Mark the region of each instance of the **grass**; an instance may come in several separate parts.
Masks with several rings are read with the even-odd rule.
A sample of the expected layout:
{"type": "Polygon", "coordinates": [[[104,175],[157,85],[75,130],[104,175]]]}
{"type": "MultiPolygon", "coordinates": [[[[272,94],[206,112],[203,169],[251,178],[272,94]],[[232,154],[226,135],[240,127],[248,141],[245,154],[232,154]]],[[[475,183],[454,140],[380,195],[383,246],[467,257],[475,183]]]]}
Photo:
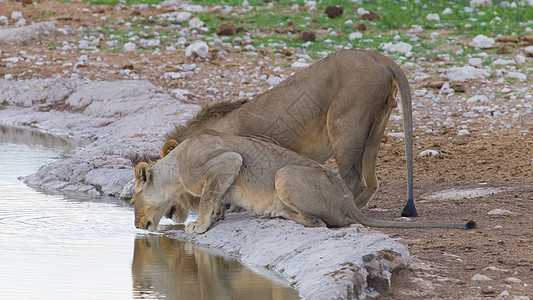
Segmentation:
{"type": "MultiPolygon", "coordinates": [[[[413,52],[418,55],[429,56],[441,53],[440,47],[447,45],[456,45],[460,39],[469,39],[479,34],[494,36],[498,35],[523,34],[527,26],[532,27],[528,20],[533,20],[533,6],[506,7],[501,5],[502,1],[493,0],[493,6],[469,9],[469,0],[446,1],[442,0],[416,0],[410,1],[388,0],[363,0],[361,5],[356,5],[350,0],[323,0],[317,4],[316,10],[291,10],[293,5],[306,6],[303,0],[282,0],[266,3],[261,0],[247,0],[252,8],[244,13],[219,14],[204,12],[198,12],[193,14],[202,20],[208,29],[203,35],[208,37],[214,34],[218,25],[231,20],[238,27],[242,27],[244,31],[229,38],[230,41],[247,33],[254,40],[253,45],[257,50],[276,43],[282,46],[272,48],[304,48],[311,52],[330,51],[343,46],[366,49],[379,49],[382,43],[402,41],[413,45],[413,52]],[[446,33],[432,39],[421,39],[415,42],[409,40],[414,35],[408,32],[414,25],[426,29],[443,29],[446,33]],[[317,33],[317,41],[310,43],[304,43],[298,40],[298,34],[283,32],[283,29],[289,29],[293,27],[299,31],[312,31],[317,33]],[[335,19],[329,19],[323,12],[328,5],[343,5],[345,14],[335,19]],[[365,21],[356,13],[359,7],[377,12],[382,19],[374,21],[365,21]],[[354,25],[363,21],[368,28],[361,39],[349,41],[348,37],[354,30],[354,25]],[[440,21],[430,21],[425,17],[431,13],[439,13],[440,21]],[[451,14],[441,14],[447,8],[451,9],[451,14]],[[346,24],[349,19],[353,24],[346,24]],[[333,42],[326,43],[327,39],[333,42]]],[[[150,19],[141,17],[130,18],[131,30],[135,34],[141,32],[148,33],[159,29],[155,26],[165,22],[154,16],[150,19]]],[[[243,0],[192,0],[192,3],[210,6],[222,5],[242,7],[243,0]]],[[[120,42],[127,42],[130,35],[119,30],[112,31],[107,27],[91,34],[102,33],[106,36],[115,35],[120,42]]],[[[474,55],[482,51],[472,49],[464,46],[458,58],[466,61],[466,56],[474,55]]],[[[128,4],[160,4],[162,0],[119,0],[128,4]]],[[[93,5],[118,4],[118,0],[82,0],[93,5]]],[[[169,43],[175,41],[180,35],[176,31],[167,33],[169,43]]],[[[188,27],[188,22],[181,22],[181,26],[188,27]]]]}

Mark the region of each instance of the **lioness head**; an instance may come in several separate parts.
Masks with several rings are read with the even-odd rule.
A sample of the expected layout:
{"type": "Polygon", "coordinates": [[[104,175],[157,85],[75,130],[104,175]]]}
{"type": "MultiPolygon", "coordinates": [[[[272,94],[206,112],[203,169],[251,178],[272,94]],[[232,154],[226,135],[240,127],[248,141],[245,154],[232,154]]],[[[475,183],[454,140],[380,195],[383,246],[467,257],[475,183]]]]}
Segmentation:
{"type": "Polygon", "coordinates": [[[135,167],[135,177],[134,194],[131,201],[134,206],[135,216],[135,227],[141,229],[146,229],[150,231],[156,231],[159,223],[164,213],[172,203],[171,199],[165,191],[161,190],[161,187],[154,183],[154,177],[150,170],[150,166],[146,163],[142,162],[135,167]]]}

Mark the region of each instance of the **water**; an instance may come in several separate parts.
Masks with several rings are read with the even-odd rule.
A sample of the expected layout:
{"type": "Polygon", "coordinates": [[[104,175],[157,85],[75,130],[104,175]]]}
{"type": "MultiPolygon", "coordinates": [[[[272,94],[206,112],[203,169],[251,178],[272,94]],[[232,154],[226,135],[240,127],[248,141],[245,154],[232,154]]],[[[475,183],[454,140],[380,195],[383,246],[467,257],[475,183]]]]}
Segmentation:
{"type": "MultiPolygon", "coordinates": [[[[212,255],[189,243],[170,239],[135,229],[133,225],[133,209],[123,201],[112,198],[91,199],[78,196],[64,196],[43,193],[27,187],[17,177],[32,174],[42,165],[72,154],[72,149],[80,145],[64,139],[44,135],[39,132],[0,127],[0,299],[297,299],[297,292],[281,283],[276,283],[254,273],[236,261],[225,257],[212,255]]],[[[174,229],[178,225],[166,225],[174,229]]]]}

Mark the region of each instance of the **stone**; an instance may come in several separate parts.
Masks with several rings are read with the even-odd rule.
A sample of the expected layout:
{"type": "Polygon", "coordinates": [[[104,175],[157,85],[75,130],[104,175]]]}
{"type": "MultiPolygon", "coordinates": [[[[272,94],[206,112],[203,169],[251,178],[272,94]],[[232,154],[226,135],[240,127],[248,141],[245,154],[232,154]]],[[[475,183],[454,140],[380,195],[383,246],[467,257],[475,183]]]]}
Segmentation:
{"type": "Polygon", "coordinates": [[[526,56],[529,57],[533,57],[533,46],[529,46],[525,48],[523,49],[525,50],[523,50],[526,56]]]}
{"type": "Polygon", "coordinates": [[[199,19],[199,18],[196,17],[190,20],[189,21],[189,28],[199,28],[204,26],[204,22],[199,19]]]}
{"type": "Polygon", "coordinates": [[[11,14],[11,19],[16,20],[22,19],[22,12],[17,11],[13,11],[11,14]]]}
{"type": "Polygon", "coordinates": [[[457,134],[459,136],[466,136],[470,135],[470,132],[468,130],[464,129],[460,130],[459,130],[457,134]]]}
{"type": "Polygon", "coordinates": [[[479,69],[471,66],[466,66],[462,67],[454,67],[447,70],[444,77],[451,81],[464,82],[473,79],[484,79],[490,76],[490,74],[487,70],[483,69],[479,69]]]}
{"type": "Polygon", "coordinates": [[[476,67],[482,67],[483,60],[480,58],[470,58],[469,60],[468,58],[468,63],[473,66],[476,67]]]}
{"type": "Polygon", "coordinates": [[[217,35],[226,36],[230,36],[235,34],[236,32],[235,26],[232,20],[227,22],[223,23],[218,26],[217,25],[216,31],[217,35]]]}
{"type": "Polygon", "coordinates": [[[316,34],[313,32],[308,31],[304,31],[299,34],[299,40],[300,40],[304,42],[312,41],[313,43],[316,39],[316,34]]]}
{"type": "Polygon", "coordinates": [[[502,58],[498,59],[492,62],[492,65],[513,65],[517,63],[513,60],[501,59],[502,58]]]}
{"type": "Polygon", "coordinates": [[[270,86],[274,86],[278,84],[283,81],[283,79],[277,76],[270,76],[266,81],[270,86]]]}
{"type": "Polygon", "coordinates": [[[429,157],[436,156],[442,153],[440,152],[435,150],[431,150],[429,149],[430,150],[425,150],[420,153],[419,156],[422,157],[429,157]]]}
{"type": "Polygon", "coordinates": [[[387,42],[389,43],[385,43],[382,45],[382,49],[389,52],[397,52],[407,54],[405,53],[411,52],[412,48],[413,48],[412,45],[409,44],[404,42],[392,43],[394,42],[387,42]]]}
{"type": "Polygon", "coordinates": [[[343,14],[343,10],[344,10],[342,6],[327,6],[326,10],[325,8],[325,13],[329,18],[333,19],[339,17],[343,14]]]}
{"type": "Polygon", "coordinates": [[[179,12],[175,15],[175,19],[180,22],[184,22],[190,20],[192,16],[193,15],[189,12],[179,12]]]}
{"type": "Polygon", "coordinates": [[[477,7],[481,7],[485,6],[488,7],[492,6],[492,1],[490,0],[471,0],[470,3],[470,7],[473,8],[477,7]]]}
{"type": "Polygon", "coordinates": [[[209,51],[209,48],[206,42],[202,41],[195,41],[190,45],[186,48],[185,53],[186,57],[191,58],[199,57],[204,58],[206,57],[209,51]]]}
{"type": "Polygon", "coordinates": [[[293,68],[305,68],[309,66],[309,64],[304,62],[297,61],[291,64],[292,69],[293,68]]]}
{"type": "Polygon", "coordinates": [[[453,14],[453,13],[452,9],[448,8],[445,8],[441,14],[444,15],[446,15],[453,14]]]}
{"type": "Polygon", "coordinates": [[[523,281],[516,277],[511,277],[504,279],[504,282],[509,284],[522,285],[523,283],[523,281]]]}
{"type": "Polygon", "coordinates": [[[484,275],[480,274],[475,274],[471,279],[471,280],[478,281],[491,281],[492,279],[484,275]]]}
{"type": "Polygon", "coordinates": [[[472,40],[469,45],[471,47],[478,49],[489,49],[494,47],[495,41],[494,39],[481,34],[480,34],[475,37],[472,40]]]}
{"type": "Polygon", "coordinates": [[[354,32],[350,34],[348,38],[349,38],[350,41],[357,39],[361,39],[363,36],[364,35],[360,32],[354,32]]]}
{"type": "Polygon", "coordinates": [[[439,22],[440,20],[440,18],[438,14],[436,13],[431,13],[427,15],[426,18],[428,21],[432,21],[439,22]]]}
{"type": "Polygon", "coordinates": [[[527,81],[527,75],[524,74],[520,72],[510,72],[505,76],[507,78],[511,78],[519,80],[521,82],[527,81]]]}
{"type": "Polygon", "coordinates": [[[36,23],[26,26],[14,28],[0,28],[0,44],[4,42],[6,43],[15,42],[20,42],[27,41],[33,39],[38,39],[43,36],[49,36],[57,33],[57,29],[53,22],[43,22],[39,23],[36,23]]]}
{"type": "Polygon", "coordinates": [[[131,42],[128,42],[124,44],[122,51],[131,52],[131,51],[135,51],[136,47],[135,43],[131,42]]]}
{"type": "Polygon", "coordinates": [[[490,211],[486,214],[488,215],[501,216],[508,215],[512,214],[511,211],[503,209],[494,209],[490,211]]]}

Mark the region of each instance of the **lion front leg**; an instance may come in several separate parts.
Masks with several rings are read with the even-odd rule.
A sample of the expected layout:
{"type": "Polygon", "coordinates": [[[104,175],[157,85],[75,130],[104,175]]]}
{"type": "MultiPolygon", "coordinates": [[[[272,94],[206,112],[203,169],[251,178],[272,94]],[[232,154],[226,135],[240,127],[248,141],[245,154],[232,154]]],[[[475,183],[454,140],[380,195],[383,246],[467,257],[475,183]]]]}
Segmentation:
{"type": "Polygon", "coordinates": [[[216,204],[221,204],[220,201],[221,197],[225,194],[238,175],[242,164],[242,158],[239,154],[232,152],[226,152],[212,159],[206,163],[210,166],[204,176],[204,182],[197,219],[186,226],[185,230],[189,233],[203,233],[207,231],[211,225],[212,217],[216,204]]]}

